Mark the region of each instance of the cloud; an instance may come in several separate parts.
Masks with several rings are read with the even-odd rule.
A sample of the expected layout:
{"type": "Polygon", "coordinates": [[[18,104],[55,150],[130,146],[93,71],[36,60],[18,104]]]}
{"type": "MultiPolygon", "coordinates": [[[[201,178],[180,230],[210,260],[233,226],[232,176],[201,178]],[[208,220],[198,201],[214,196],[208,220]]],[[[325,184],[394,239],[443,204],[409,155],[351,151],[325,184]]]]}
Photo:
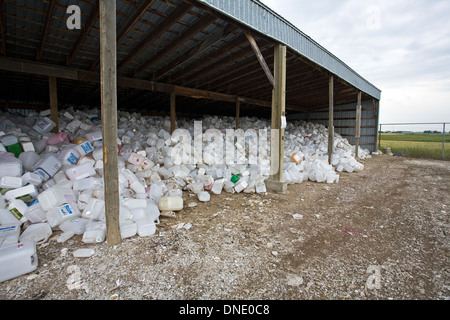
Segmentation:
{"type": "Polygon", "coordinates": [[[267,5],[296,26],[352,68],[363,77],[382,90],[382,100],[381,121],[394,122],[401,122],[407,115],[408,121],[423,121],[424,117],[430,121],[450,121],[450,109],[448,105],[450,98],[450,21],[450,1],[446,0],[427,1],[423,0],[398,0],[394,1],[380,0],[369,1],[343,0],[298,1],[290,0],[261,0],[267,5]]]}

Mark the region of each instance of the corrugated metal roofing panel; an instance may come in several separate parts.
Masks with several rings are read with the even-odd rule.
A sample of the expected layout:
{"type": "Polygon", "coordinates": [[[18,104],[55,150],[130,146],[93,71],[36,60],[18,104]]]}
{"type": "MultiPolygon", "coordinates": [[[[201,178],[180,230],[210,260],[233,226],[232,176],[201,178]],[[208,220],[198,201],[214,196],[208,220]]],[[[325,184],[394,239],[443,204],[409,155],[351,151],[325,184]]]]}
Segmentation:
{"type": "Polygon", "coordinates": [[[312,39],[286,20],[269,8],[260,2],[255,0],[196,0],[205,4],[256,30],[287,46],[293,50],[346,81],[362,91],[379,100],[381,96],[381,91],[358,74],[348,66],[312,39]]]}

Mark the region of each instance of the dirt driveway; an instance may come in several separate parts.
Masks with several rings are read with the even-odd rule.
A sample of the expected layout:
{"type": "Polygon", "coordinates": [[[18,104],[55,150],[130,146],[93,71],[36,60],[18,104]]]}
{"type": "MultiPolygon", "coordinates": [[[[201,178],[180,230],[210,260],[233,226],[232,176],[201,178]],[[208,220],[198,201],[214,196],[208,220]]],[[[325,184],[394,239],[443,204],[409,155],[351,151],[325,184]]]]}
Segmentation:
{"type": "Polygon", "coordinates": [[[450,298],[449,266],[450,162],[432,161],[390,157],[382,155],[364,161],[365,169],[362,173],[342,173],[339,184],[328,185],[309,182],[289,186],[287,195],[269,194],[264,195],[248,194],[212,196],[210,203],[198,203],[197,207],[187,207],[189,202],[198,202],[196,198],[185,194],[185,209],[174,218],[162,217],[156,235],[144,238],[136,237],[125,239],[120,246],[108,247],[106,243],[95,245],[84,245],[79,235],[63,243],[56,243],[57,231],[47,244],[38,246],[39,268],[34,272],[0,284],[0,300],[33,299],[55,299],[104,300],[108,299],[213,300],[315,300],[322,299],[381,300],[418,299],[442,300],[450,298]],[[95,247],[95,255],[88,258],[74,258],[73,253],[77,248],[95,247]]]}

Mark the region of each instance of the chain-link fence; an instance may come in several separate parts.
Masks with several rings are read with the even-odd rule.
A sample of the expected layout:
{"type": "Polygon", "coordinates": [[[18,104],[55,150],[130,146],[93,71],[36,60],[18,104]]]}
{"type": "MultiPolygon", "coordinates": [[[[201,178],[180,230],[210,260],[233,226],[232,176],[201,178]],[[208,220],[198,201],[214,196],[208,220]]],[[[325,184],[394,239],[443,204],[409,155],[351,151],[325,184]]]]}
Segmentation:
{"type": "Polygon", "coordinates": [[[442,123],[394,123],[380,124],[379,129],[378,146],[381,151],[385,150],[397,156],[404,156],[416,158],[422,158],[446,160],[450,160],[450,132],[445,132],[450,129],[450,122],[444,122],[442,123]]]}

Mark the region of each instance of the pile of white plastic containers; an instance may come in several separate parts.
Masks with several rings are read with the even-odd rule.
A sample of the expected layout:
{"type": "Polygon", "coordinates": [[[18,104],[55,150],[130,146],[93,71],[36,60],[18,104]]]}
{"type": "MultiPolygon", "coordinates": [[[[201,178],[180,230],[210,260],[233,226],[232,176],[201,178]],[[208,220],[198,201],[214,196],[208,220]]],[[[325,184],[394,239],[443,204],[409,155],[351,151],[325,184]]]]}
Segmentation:
{"type": "MultiPolygon", "coordinates": [[[[82,243],[91,244],[105,242],[106,232],[104,192],[103,185],[103,155],[100,110],[78,110],[66,109],[59,114],[59,134],[50,133],[56,124],[48,118],[48,111],[21,116],[4,113],[0,115],[0,257],[12,246],[27,242],[41,243],[47,241],[54,231],[59,231],[57,241],[63,242],[76,235],[80,235],[82,243]]],[[[248,161],[256,152],[246,143],[240,145],[238,141],[234,146],[244,154],[241,164],[216,163],[207,157],[208,140],[204,136],[206,129],[216,129],[225,141],[226,129],[234,129],[234,117],[204,117],[201,121],[200,137],[195,137],[194,120],[178,119],[177,126],[189,132],[192,138],[189,158],[196,157],[195,150],[200,146],[203,157],[199,163],[175,163],[172,154],[179,141],[170,135],[170,119],[119,112],[118,134],[119,158],[120,226],[122,239],[137,235],[143,237],[155,234],[160,215],[171,215],[183,209],[183,192],[194,194],[200,202],[210,201],[211,194],[229,193],[266,193],[265,182],[270,170],[270,125],[269,121],[253,118],[241,118],[240,123],[242,130],[263,129],[267,131],[267,149],[264,157],[259,157],[257,164],[248,161]]],[[[291,122],[286,129],[284,168],[284,179],[290,183],[300,183],[306,180],[331,183],[338,183],[340,171],[356,172],[364,168],[354,157],[353,147],[342,136],[336,135],[333,165],[327,164],[327,131],[324,126],[301,122],[291,122]]],[[[370,157],[368,151],[360,150],[360,157],[370,157]]],[[[28,268],[35,268],[35,258],[32,263],[28,268]]],[[[246,134],[247,141],[254,137],[246,134]]],[[[222,144],[225,150],[229,142],[222,144]]]]}

